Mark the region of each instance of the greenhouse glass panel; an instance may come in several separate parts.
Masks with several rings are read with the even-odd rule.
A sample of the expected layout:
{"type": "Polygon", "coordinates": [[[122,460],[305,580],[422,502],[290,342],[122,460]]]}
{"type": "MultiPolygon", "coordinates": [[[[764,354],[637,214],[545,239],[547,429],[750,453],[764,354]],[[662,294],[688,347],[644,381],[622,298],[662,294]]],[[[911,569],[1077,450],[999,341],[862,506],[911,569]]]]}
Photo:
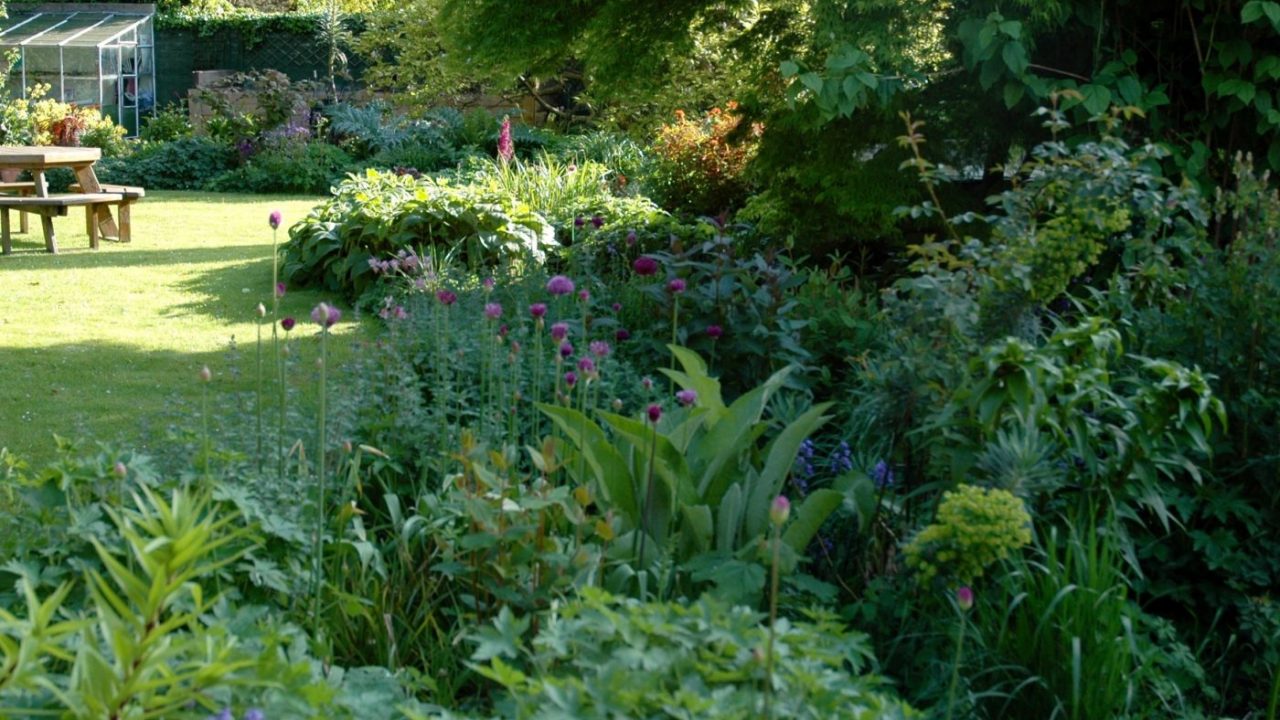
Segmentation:
{"type": "Polygon", "coordinates": [[[48,83],[47,96],[69,103],[100,106],[104,113],[134,134],[140,123],[140,113],[152,111],[155,105],[154,5],[95,3],[11,6],[11,17],[0,20],[0,53],[13,48],[19,51],[19,62],[11,68],[5,83],[17,94],[27,98],[38,83],[48,83]]]}

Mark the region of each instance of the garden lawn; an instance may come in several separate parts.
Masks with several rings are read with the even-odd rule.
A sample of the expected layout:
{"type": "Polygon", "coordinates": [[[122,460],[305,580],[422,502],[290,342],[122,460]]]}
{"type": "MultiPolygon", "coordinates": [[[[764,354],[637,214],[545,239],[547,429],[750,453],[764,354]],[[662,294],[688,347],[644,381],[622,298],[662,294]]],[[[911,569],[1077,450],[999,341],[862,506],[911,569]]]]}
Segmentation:
{"type": "MultiPolygon", "coordinates": [[[[14,254],[0,259],[0,444],[35,466],[54,458],[54,435],[126,442],[145,452],[164,438],[164,419],[199,408],[198,373],[206,364],[213,371],[212,391],[252,390],[256,304],[271,308],[272,236],[267,217],[274,208],[283,213],[280,241],[287,239],[287,227],[307,213],[320,199],[154,192],[133,208],[133,242],[126,244],[104,241],[98,251],[89,250],[82,212],[55,219],[60,254],[45,254],[38,219],[33,217],[33,234],[14,236],[14,254]],[[239,362],[230,361],[233,340],[239,347],[239,362]]],[[[316,302],[334,299],[323,292],[288,290],[280,314],[298,317],[298,349],[310,358],[316,328],[306,319],[316,302]]],[[[354,328],[349,313],[335,330],[331,366],[348,352],[354,328]]]]}

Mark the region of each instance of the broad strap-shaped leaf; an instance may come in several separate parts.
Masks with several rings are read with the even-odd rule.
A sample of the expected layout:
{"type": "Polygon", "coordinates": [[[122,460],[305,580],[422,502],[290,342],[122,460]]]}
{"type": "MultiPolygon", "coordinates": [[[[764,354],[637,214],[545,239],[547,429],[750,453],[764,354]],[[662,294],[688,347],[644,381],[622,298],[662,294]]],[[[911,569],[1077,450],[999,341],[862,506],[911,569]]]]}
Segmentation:
{"type": "Polygon", "coordinates": [[[650,453],[651,443],[656,443],[653,448],[655,474],[667,484],[668,493],[674,488],[679,504],[698,504],[700,500],[689,474],[689,470],[684,457],[666,437],[641,421],[611,413],[603,412],[599,415],[613,430],[631,442],[637,452],[647,459],[650,453]]]}
{"type": "Polygon", "coordinates": [[[595,476],[600,496],[611,508],[620,513],[635,526],[639,524],[639,508],[635,492],[636,482],[630,467],[624,458],[610,442],[602,429],[593,421],[575,410],[540,402],[539,409],[556,423],[582,454],[595,476]]]}
{"type": "Polygon", "coordinates": [[[843,502],[843,494],[830,488],[821,488],[810,493],[793,513],[793,519],[783,534],[783,540],[798,553],[802,553],[825,521],[843,502]]]}
{"type": "Polygon", "coordinates": [[[781,491],[787,476],[793,466],[801,443],[831,417],[823,414],[832,403],[822,403],[812,407],[791,423],[776,437],[769,447],[764,468],[760,474],[752,477],[752,485],[747,489],[746,538],[752,538],[764,532],[768,521],[768,510],[771,502],[781,491]]]}

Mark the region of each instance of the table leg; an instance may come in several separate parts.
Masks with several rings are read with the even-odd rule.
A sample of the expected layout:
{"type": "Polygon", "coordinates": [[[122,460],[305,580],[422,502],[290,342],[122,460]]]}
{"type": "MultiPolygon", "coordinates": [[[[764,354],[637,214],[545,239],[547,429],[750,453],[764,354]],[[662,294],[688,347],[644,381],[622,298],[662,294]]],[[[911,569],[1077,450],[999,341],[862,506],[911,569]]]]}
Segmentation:
{"type": "MultiPolygon", "coordinates": [[[[100,236],[119,237],[119,230],[107,204],[98,204],[94,210],[100,236]]],[[[74,170],[83,193],[95,193],[102,192],[101,186],[93,170],[92,164],[76,166],[74,170]]]]}
{"type": "Polygon", "coordinates": [[[49,213],[41,212],[41,220],[46,244],[46,248],[49,253],[57,253],[57,246],[52,217],[49,213]]]}
{"type": "Polygon", "coordinates": [[[0,248],[5,256],[12,253],[9,210],[7,207],[0,209],[0,248]]]}
{"type": "MultiPolygon", "coordinates": [[[[41,222],[47,251],[51,253],[57,253],[56,239],[51,214],[41,211],[41,222]]],[[[35,186],[35,196],[40,197],[49,197],[48,186],[43,170],[32,170],[31,172],[35,186]]]]}

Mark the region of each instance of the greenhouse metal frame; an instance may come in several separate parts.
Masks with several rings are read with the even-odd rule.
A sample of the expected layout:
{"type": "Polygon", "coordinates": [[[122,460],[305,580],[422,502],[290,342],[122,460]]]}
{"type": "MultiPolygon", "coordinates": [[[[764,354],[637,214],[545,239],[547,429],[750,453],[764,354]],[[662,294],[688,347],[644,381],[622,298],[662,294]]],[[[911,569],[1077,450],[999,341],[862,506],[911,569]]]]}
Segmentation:
{"type": "Polygon", "coordinates": [[[23,14],[11,16],[0,34],[0,52],[16,49],[19,54],[17,63],[10,68],[8,83],[26,99],[29,87],[36,83],[49,83],[49,95],[63,102],[96,106],[134,136],[138,133],[142,112],[154,111],[156,79],[154,29],[154,4],[95,4],[54,4],[9,8],[23,14]]]}

